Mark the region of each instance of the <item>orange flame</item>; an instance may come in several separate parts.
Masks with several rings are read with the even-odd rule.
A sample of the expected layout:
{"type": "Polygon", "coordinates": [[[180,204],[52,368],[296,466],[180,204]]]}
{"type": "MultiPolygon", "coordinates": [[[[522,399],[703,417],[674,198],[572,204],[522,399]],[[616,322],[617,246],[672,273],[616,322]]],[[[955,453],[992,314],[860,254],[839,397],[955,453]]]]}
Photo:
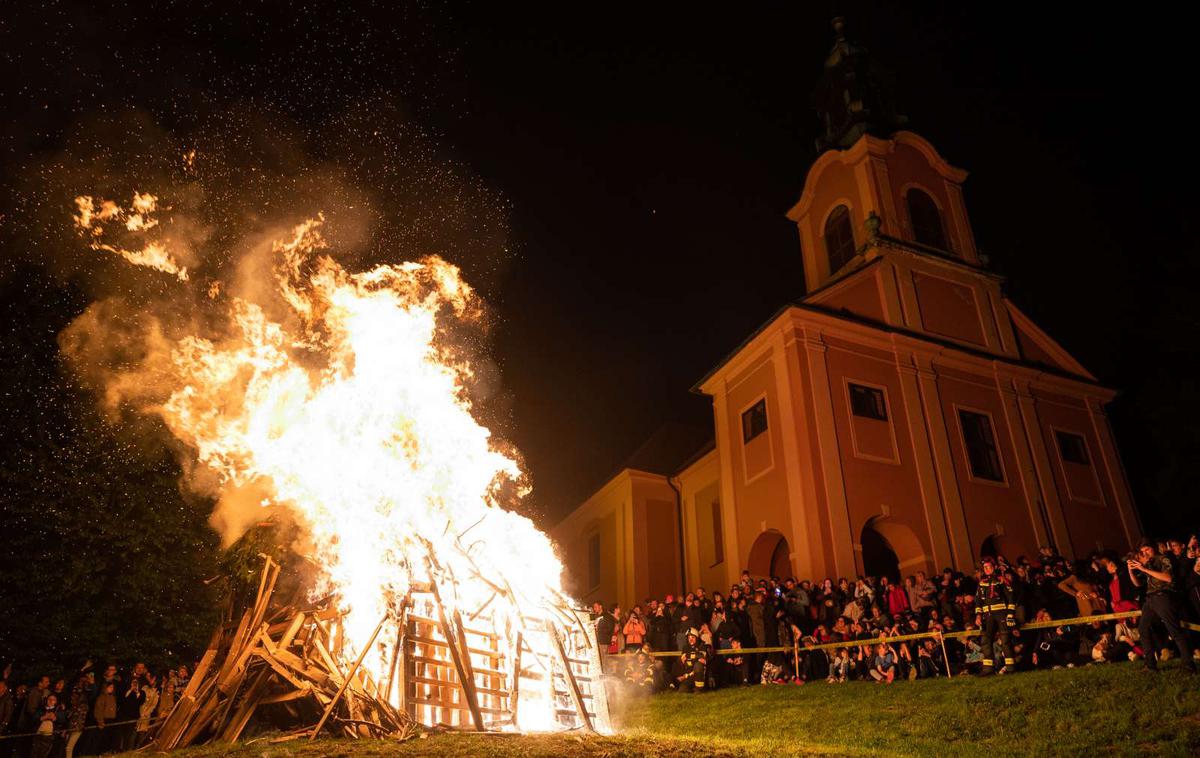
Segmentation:
{"type": "MultiPolygon", "coordinates": [[[[275,290],[291,313],[273,321],[261,303],[238,297],[228,298],[233,336],[216,342],[193,334],[171,348],[172,391],[158,411],[169,428],[230,491],[245,487],[268,493],[263,504],[288,507],[309,535],[323,579],[317,593],[337,593],[350,649],[360,652],[376,626],[413,584],[429,577],[428,555],[458,580],[442,588],[444,602],[465,612],[487,607],[475,624],[487,622],[508,639],[533,618],[556,624],[553,607],[562,605],[561,565],[548,538],[529,519],[499,506],[500,487],[519,485],[522,473],[516,461],[497,447],[488,429],[476,421],[466,387],[472,376],[470,364],[441,337],[445,327],[469,325],[481,315],[479,301],[457,267],[436,256],[351,274],[323,251],[322,217],[301,222],[273,246],[275,290]],[[507,602],[491,602],[498,585],[513,593],[507,602]]],[[[155,210],[154,198],[137,195],[130,211],[80,198],[77,225],[87,231],[99,220],[142,218],[155,210]]],[[[554,727],[553,693],[522,693],[521,727],[554,727]]],[[[389,649],[377,643],[363,662],[378,680],[386,679],[389,649]]],[[[523,632],[535,655],[550,655],[549,636],[523,632]]],[[[222,298],[221,288],[209,286],[208,298],[222,298]]]]}
{"type": "Polygon", "coordinates": [[[153,216],[157,210],[157,198],[152,194],[135,192],[129,208],[122,208],[113,201],[81,196],[74,198],[77,210],[74,218],[81,235],[90,240],[90,248],[120,255],[131,263],[172,274],[182,281],[188,280],[187,269],[179,265],[162,241],[148,241],[139,249],[128,249],[120,246],[102,242],[106,227],[111,222],[122,222],[126,231],[132,233],[144,232],[158,225],[158,220],[153,216]]]}

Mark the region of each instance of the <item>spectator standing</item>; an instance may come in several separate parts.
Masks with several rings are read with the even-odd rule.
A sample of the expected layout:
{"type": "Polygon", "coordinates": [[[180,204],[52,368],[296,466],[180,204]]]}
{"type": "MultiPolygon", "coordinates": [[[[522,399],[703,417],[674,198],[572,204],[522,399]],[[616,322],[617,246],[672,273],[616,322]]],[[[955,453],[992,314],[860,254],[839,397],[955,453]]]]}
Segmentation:
{"type": "Polygon", "coordinates": [[[54,736],[59,715],[57,696],[51,692],[44,697],[35,716],[34,734],[31,745],[30,758],[48,758],[54,746],[54,736]]]}
{"type": "Polygon", "coordinates": [[[96,722],[97,730],[96,748],[99,753],[109,752],[115,745],[114,731],[116,727],[110,726],[111,722],[115,721],[117,716],[117,700],[114,682],[109,681],[102,684],[100,694],[96,699],[93,709],[93,716],[96,722]]]}
{"type": "Polygon", "coordinates": [[[1156,652],[1161,648],[1154,644],[1154,634],[1153,625],[1156,620],[1160,621],[1174,640],[1179,651],[1182,665],[1191,673],[1196,673],[1196,663],[1193,659],[1188,639],[1178,623],[1171,595],[1172,585],[1172,568],[1170,560],[1158,553],[1153,542],[1143,541],[1138,552],[1138,559],[1127,561],[1127,568],[1132,582],[1140,587],[1145,582],[1146,591],[1139,627],[1140,640],[1145,651],[1144,664],[1148,670],[1157,670],[1156,652]]]}
{"type": "Polygon", "coordinates": [[[650,600],[649,605],[650,609],[648,639],[653,651],[665,651],[671,648],[671,622],[666,604],[661,604],[656,600],[650,600]]]}
{"type": "Polygon", "coordinates": [[[624,652],[632,652],[642,647],[646,634],[646,627],[642,619],[639,606],[634,606],[630,613],[629,617],[624,624],[622,630],[624,641],[624,652]]]}
{"type": "Polygon", "coordinates": [[[139,718],[136,725],[136,742],[135,747],[140,748],[149,740],[149,733],[160,696],[156,677],[146,671],[145,678],[145,684],[142,688],[144,696],[144,701],[140,707],[139,718]]]}
{"type": "Polygon", "coordinates": [[[672,625],[676,632],[675,650],[686,651],[686,638],[688,630],[692,628],[692,624],[699,623],[694,608],[694,596],[691,592],[685,596],[685,602],[677,606],[672,616],[672,625]]]}
{"type": "Polygon", "coordinates": [[[117,727],[117,738],[118,750],[128,751],[133,749],[136,729],[136,720],[140,718],[141,707],[144,702],[145,697],[141,690],[139,680],[135,677],[131,677],[127,687],[117,701],[116,721],[121,722],[117,727]]]}
{"type": "Polygon", "coordinates": [[[160,695],[156,711],[156,717],[161,720],[166,718],[169,715],[175,704],[176,694],[176,685],[174,679],[168,679],[164,685],[160,695]]]}
{"type": "Polygon", "coordinates": [[[85,729],[88,713],[89,700],[87,690],[87,675],[77,679],[70,693],[66,719],[67,736],[65,750],[65,758],[73,758],[75,749],[85,729]]]}

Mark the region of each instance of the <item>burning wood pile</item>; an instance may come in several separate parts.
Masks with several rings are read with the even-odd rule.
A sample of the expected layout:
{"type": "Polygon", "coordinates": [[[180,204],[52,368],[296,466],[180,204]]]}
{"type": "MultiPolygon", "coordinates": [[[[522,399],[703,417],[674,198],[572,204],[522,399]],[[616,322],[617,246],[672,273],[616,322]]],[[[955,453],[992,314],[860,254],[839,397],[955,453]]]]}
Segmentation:
{"type": "MultiPolygon", "coordinates": [[[[480,731],[517,731],[522,691],[548,719],[521,719],[541,729],[607,730],[608,716],[597,651],[585,623],[564,603],[563,625],[527,619],[528,628],[517,631],[507,645],[504,635],[467,624],[459,610],[446,607],[432,561],[429,583],[415,584],[390,615],[381,619],[365,648],[348,661],[342,614],[330,603],[302,607],[272,604],[281,567],[267,557],[254,604],[245,610],[237,624],[223,623],[216,630],[187,687],[155,736],[153,745],[159,752],[206,742],[236,742],[256,715],[280,731],[273,742],[316,737],[324,730],[333,737],[408,739],[426,727],[480,731]],[[379,681],[361,664],[371,648],[391,650],[385,680],[379,681]],[[539,636],[550,642],[551,656],[540,655],[531,641],[539,636]],[[379,639],[385,627],[397,636],[390,644],[379,639]]],[[[484,622],[489,602],[468,617],[484,622]]]]}
{"type": "Polygon", "coordinates": [[[325,238],[323,215],[297,223],[270,241],[242,240],[228,254],[238,265],[182,269],[185,252],[168,233],[170,204],[142,192],[126,207],[109,199],[79,197],[75,224],[88,246],[177,277],[174,294],[146,318],[113,318],[107,302],[95,303],[61,337],[78,366],[100,366],[105,400],[158,419],[179,445],[187,485],[205,498],[216,497],[213,522],[229,545],[251,524],[277,515],[298,528],[293,546],[315,567],[307,591],[275,591],[282,569],[268,560],[254,602],[216,631],[202,663],[156,737],[160,750],[209,741],[233,741],[267,721],[290,737],[333,734],[357,737],[412,734],[419,725],[476,731],[609,728],[596,646],[588,623],[562,591],[562,565],[550,540],[518,507],[530,488],[516,452],[477,419],[494,388],[473,366],[484,354],[485,308],[456,266],[436,256],[348,271],[325,238]],[[138,346],[117,357],[91,347],[110,344],[138,346]],[[309,592],[328,598],[318,603],[304,602],[309,592]]]}

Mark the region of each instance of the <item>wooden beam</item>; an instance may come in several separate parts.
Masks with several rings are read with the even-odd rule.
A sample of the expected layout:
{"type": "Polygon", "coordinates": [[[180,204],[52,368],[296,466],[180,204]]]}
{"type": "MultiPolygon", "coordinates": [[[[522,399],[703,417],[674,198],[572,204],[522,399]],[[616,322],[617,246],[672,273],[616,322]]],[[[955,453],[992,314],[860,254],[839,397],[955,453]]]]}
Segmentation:
{"type": "Polygon", "coordinates": [[[547,631],[554,643],[555,649],[561,661],[565,675],[576,710],[585,728],[590,732],[595,732],[590,716],[584,705],[581,692],[557,629],[553,625],[547,624],[547,631]]]}
{"type": "Polygon", "coordinates": [[[433,560],[431,551],[427,564],[430,576],[431,592],[435,600],[439,624],[459,678],[459,683],[467,700],[471,715],[477,731],[486,731],[475,688],[474,675],[469,658],[469,654],[465,653],[465,640],[461,626],[461,620],[455,611],[455,616],[459,626],[456,634],[451,628],[446,616],[445,608],[442,602],[437,582],[433,575],[433,560]],[[460,650],[456,642],[460,642],[464,650],[460,650]]]}
{"type": "Polygon", "coordinates": [[[513,727],[517,726],[517,718],[520,689],[520,681],[522,666],[522,651],[523,637],[522,632],[518,631],[515,640],[513,659],[513,667],[510,682],[508,701],[513,727]]]}

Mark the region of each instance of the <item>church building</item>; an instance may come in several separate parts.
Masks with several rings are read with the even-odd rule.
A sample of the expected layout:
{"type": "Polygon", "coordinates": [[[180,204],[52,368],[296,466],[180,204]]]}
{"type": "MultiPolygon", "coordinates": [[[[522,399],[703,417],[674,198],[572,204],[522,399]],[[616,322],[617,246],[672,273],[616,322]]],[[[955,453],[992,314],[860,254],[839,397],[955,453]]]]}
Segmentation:
{"type": "Polygon", "coordinates": [[[786,216],[796,224],[807,287],[805,296],[784,306],[692,387],[712,399],[715,438],[680,465],[624,468],[550,531],[564,556],[569,589],[582,601],[633,603],[691,588],[726,589],[747,569],[754,575],[813,579],[973,569],[981,555],[1032,556],[1045,544],[1071,557],[1102,548],[1125,549],[1142,533],[1105,407],[1115,395],[1011,302],[977,250],[962,192],[967,173],[949,163],[897,113],[885,75],[864,49],[846,40],[840,21],[835,21],[836,39],[814,97],[824,128],[801,195],[786,216]]]}

